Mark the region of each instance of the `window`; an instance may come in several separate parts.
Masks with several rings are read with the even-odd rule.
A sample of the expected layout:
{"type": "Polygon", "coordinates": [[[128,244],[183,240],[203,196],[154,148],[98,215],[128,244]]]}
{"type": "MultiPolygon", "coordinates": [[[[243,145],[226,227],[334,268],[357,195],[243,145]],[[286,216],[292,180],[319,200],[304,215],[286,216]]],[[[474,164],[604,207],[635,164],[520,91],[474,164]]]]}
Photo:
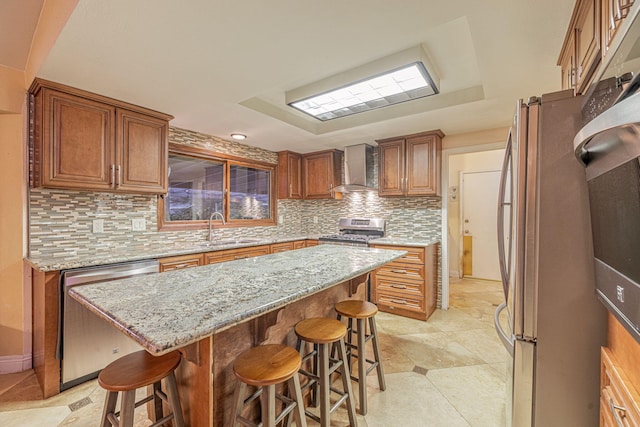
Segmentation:
{"type": "MultiPolygon", "coordinates": [[[[275,225],[274,187],[275,183],[274,165],[211,153],[206,150],[170,144],[169,161],[168,193],[159,201],[159,221],[160,229],[188,229],[207,228],[210,216],[216,212],[223,214],[227,226],[275,225]]],[[[218,228],[222,221],[216,218],[218,228]]]]}

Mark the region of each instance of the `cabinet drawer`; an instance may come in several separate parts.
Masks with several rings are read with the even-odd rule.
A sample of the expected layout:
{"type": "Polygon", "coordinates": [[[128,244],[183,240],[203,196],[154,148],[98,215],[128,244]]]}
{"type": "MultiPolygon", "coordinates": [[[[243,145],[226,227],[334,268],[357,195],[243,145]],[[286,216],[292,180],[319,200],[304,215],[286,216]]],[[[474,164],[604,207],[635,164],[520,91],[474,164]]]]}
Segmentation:
{"type": "Polygon", "coordinates": [[[376,244],[371,246],[375,248],[394,250],[402,250],[407,252],[407,254],[401,258],[392,262],[388,265],[397,264],[420,264],[424,265],[425,261],[425,252],[424,248],[414,247],[397,246],[385,245],[378,245],[376,244]]]}
{"type": "Polygon", "coordinates": [[[376,285],[376,292],[394,294],[402,297],[406,296],[412,298],[423,298],[424,294],[423,290],[424,284],[423,282],[415,282],[396,280],[389,278],[377,276],[376,285]]]}
{"type": "Polygon", "coordinates": [[[269,246],[265,245],[266,246],[260,246],[224,251],[211,252],[204,255],[204,263],[205,265],[253,257],[265,255],[269,254],[269,246]]]}
{"type": "Polygon", "coordinates": [[[425,275],[425,268],[423,265],[405,264],[391,262],[377,270],[376,276],[383,276],[387,278],[392,278],[398,281],[414,280],[423,282],[425,275]]]}
{"type": "Polygon", "coordinates": [[[159,271],[163,272],[187,268],[203,265],[203,257],[199,254],[197,255],[189,255],[179,256],[161,259],[159,261],[159,271]]]}
{"type": "Polygon", "coordinates": [[[616,418],[624,426],[636,426],[640,425],[640,397],[622,369],[616,366],[615,356],[606,348],[602,348],[601,353],[602,360],[601,373],[601,419],[604,426],[609,425],[617,427],[616,418]]]}
{"type": "Polygon", "coordinates": [[[418,296],[398,295],[384,292],[376,291],[377,304],[384,306],[389,309],[384,311],[389,311],[395,309],[395,308],[423,313],[425,311],[424,302],[424,298],[418,296]]]}
{"type": "Polygon", "coordinates": [[[293,242],[293,248],[294,250],[297,249],[305,248],[306,246],[306,241],[302,240],[298,241],[293,242]]]}
{"type": "Polygon", "coordinates": [[[293,250],[294,246],[293,242],[286,242],[282,243],[272,244],[270,247],[270,253],[274,254],[275,253],[293,250]]]}

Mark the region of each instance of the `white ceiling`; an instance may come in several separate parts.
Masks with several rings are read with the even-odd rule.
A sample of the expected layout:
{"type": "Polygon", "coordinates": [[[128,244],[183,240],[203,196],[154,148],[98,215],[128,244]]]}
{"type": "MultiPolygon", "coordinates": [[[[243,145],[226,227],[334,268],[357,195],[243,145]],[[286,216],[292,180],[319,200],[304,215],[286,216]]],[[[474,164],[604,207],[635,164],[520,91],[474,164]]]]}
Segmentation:
{"type": "Polygon", "coordinates": [[[276,151],[284,149],[305,152],[349,145],[387,137],[440,128],[449,135],[510,125],[516,99],[560,89],[560,72],[556,62],[575,0],[459,0],[455,1],[415,0],[327,0],[320,2],[293,0],[192,0],[180,3],[174,0],[81,0],[40,70],[39,76],[175,115],[171,125],[226,138],[234,131],[249,135],[245,143],[276,151]],[[441,95],[328,122],[327,126],[284,105],[285,92],[417,45],[422,45],[440,77],[441,95]]]}

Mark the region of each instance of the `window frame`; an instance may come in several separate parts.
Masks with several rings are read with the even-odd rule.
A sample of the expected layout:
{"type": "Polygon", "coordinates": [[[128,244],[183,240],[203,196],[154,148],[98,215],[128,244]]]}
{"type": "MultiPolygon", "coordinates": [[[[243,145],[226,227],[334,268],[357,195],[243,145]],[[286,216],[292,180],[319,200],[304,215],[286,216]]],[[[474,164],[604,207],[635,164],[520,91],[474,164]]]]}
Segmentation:
{"type": "MultiPolygon", "coordinates": [[[[223,162],[223,210],[226,224],[223,225],[221,219],[216,219],[212,222],[216,228],[232,228],[262,226],[277,226],[277,211],[276,178],[277,172],[275,164],[248,159],[236,156],[219,153],[206,149],[173,143],[169,143],[168,154],[219,162],[223,162]],[[240,219],[230,219],[230,173],[231,165],[239,166],[269,171],[270,175],[269,190],[269,219],[258,219],[254,220],[240,219]]],[[[173,231],[207,229],[209,225],[209,220],[197,220],[165,221],[165,193],[158,198],[158,231],[173,231]]]]}

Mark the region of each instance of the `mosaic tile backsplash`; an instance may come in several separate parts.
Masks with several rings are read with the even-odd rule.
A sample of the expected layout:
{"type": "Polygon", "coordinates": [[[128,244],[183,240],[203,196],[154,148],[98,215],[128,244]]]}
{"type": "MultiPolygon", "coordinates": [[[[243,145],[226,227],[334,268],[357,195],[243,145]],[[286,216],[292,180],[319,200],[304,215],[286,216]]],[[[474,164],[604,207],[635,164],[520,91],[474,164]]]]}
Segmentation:
{"type": "MultiPolygon", "coordinates": [[[[148,245],[201,241],[206,239],[208,230],[157,232],[157,196],[58,190],[37,188],[30,190],[29,239],[29,250],[32,257],[45,256],[61,257],[95,253],[95,251],[130,251],[143,250],[148,245]],[[132,219],[145,219],[145,231],[132,231],[132,219]],[[93,223],[96,219],[103,220],[103,233],[93,233],[93,223]]],[[[387,235],[395,237],[441,239],[441,199],[437,197],[399,198],[381,198],[375,193],[347,193],[342,200],[279,200],[277,204],[279,223],[275,226],[249,227],[215,230],[216,236],[221,239],[246,237],[261,238],[289,235],[330,234],[338,231],[338,218],[343,217],[364,216],[381,217],[387,220],[387,235]]],[[[170,128],[169,141],[177,143],[209,148],[215,151],[273,163],[277,163],[277,155],[273,152],[177,128],[170,128]]]]}

